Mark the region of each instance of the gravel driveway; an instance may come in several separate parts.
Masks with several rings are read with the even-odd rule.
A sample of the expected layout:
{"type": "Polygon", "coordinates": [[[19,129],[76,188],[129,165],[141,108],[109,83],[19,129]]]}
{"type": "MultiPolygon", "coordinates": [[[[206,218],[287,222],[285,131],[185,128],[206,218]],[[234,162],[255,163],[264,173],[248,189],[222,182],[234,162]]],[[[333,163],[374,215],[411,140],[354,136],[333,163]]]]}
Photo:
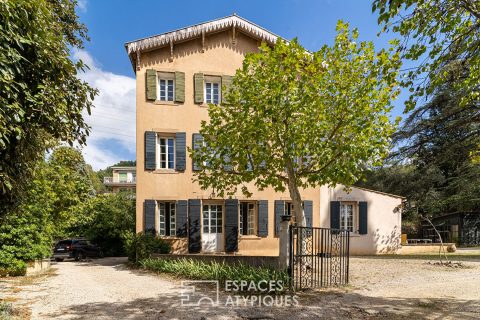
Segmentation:
{"type": "MultiPolygon", "coordinates": [[[[365,319],[453,319],[480,318],[480,261],[465,262],[468,268],[454,269],[429,265],[424,260],[375,257],[351,259],[351,285],[347,288],[305,292],[298,295],[300,306],[294,307],[234,307],[223,303],[215,307],[205,305],[201,306],[184,307],[180,306],[181,282],[165,276],[154,275],[124,267],[125,258],[107,258],[85,262],[64,262],[53,265],[55,269],[52,275],[21,283],[16,280],[0,281],[3,288],[0,293],[16,303],[31,308],[31,319],[254,319],[342,319],[346,318],[365,319]]],[[[225,301],[225,295],[221,294],[220,301],[225,301]]],[[[206,287],[207,291],[211,292],[211,287],[206,287]]]]}

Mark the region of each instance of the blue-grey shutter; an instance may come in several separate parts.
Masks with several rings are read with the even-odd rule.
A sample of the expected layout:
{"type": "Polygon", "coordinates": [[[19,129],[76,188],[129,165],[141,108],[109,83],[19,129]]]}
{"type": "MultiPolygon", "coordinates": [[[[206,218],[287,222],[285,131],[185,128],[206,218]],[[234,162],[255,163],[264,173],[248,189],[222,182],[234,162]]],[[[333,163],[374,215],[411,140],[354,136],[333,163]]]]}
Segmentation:
{"type": "Polygon", "coordinates": [[[281,200],[275,200],[274,202],[274,206],[275,226],[275,236],[278,236],[280,231],[280,228],[281,216],[283,216],[285,211],[285,201],[281,200]]]}
{"type": "MultiPolygon", "coordinates": [[[[203,142],[203,138],[201,134],[195,133],[194,133],[192,137],[193,150],[196,151],[198,151],[202,146],[203,142]]],[[[199,171],[201,166],[200,165],[198,162],[194,161],[192,161],[192,167],[193,171],[199,171]]]]}
{"type": "Polygon", "coordinates": [[[179,237],[187,237],[188,233],[188,201],[186,200],[178,200],[176,204],[176,236],[179,237]]]}
{"type": "Polygon", "coordinates": [[[368,232],[368,209],[367,202],[360,201],[359,204],[359,234],[367,234],[368,232]]]}
{"type": "Polygon", "coordinates": [[[332,229],[340,229],[340,202],[338,201],[331,201],[330,204],[330,225],[332,229]]]}
{"type": "Polygon", "coordinates": [[[239,205],[239,201],[236,199],[226,199],[225,202],[225,237],[226,241],[225,250],[227,252],[234,252],[238,251],[238,233],[239,205]]]}
{"type": "Polygon", "coordinates": [[[154,200],[145,200],[144,203],[144,230],[146,234],[151,234],[155,235],[155,217],[156,201],[154,200]]]}
{"type": "Polygon", "coordinates": [[[224,166],[224,170],[228,172],[232,171],[231,159],[229,155],[224,155],[224,162],[225,162],[224,166]]]}
{"type": "Polygon", "coordinates": [[[184,132],[177,132],[175,135],[175,151],[176,155],[175,164],[175,169],[178,171],[184,171],[186,168],[186,133],[184,132]]]}
{"type": "Polygon", "coordinates": [[[188,243],[189,253],[197,253],[201,251],[201,225],[200,221],[201,211],[201,201],[198,199],[188,199],[188,218],[189,222],[188,239],[188,243]]]}
{"type": "Polygon", "coordinates": [[[144,141],[145,139],[145,161],[144,166],[145,164],[145,170],[155,170],[156,168],[156,133],[151,131],[146,131],[144,141]]]}
{"type": "Polygon", "coordinates": [[[258,236],[261,237],[267,237],[268,235],[268,200],[259,200],[258,203],[258,236]]]}
{"type": "Polygon", "coordinates": [[[308,227],[312,227],[313,223],[313,218],[312,220],[313,212],[313,201],[309,200],[305,200],[304,202],[303,200],[303,206],[306,222],[306,226],[308,227]]]}

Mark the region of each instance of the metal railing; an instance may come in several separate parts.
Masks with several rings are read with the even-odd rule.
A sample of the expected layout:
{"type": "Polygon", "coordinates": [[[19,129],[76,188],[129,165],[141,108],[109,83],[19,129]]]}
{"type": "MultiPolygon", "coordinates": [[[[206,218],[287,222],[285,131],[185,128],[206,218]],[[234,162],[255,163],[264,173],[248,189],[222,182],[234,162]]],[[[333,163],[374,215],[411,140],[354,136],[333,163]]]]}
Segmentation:
{"type": "Polygon", "coordinates": [[[114,183],[116,184],[120,184],[124,183],[125,184],[129,184],[136,183],[136,177],[128,178],[125,180],[118,177],[104,177],[104,184],[110,184],[114,183]]]}
{"type": "Polygon", "coordinates": [[[335,229],[312,227],[302,227],[290,225],[290,246],[289,265],[288,269],[291,281],[292,288],[296,290],[344,285],[348,284],[349,278],[349,250],[350,244],[349,231],[335,229]]]}

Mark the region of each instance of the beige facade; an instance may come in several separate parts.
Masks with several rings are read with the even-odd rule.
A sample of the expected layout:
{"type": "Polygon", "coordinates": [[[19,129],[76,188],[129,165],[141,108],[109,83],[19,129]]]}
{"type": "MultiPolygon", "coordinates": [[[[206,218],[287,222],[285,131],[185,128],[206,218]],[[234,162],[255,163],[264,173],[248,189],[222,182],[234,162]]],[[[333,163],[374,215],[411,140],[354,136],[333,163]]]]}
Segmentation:
{"type": "MultiPolygon", "coordinates": [[[[401,248],[401,206],[403,201],[402,197],[397,196],[355,187],[345,190],[345,186],[339,185],[333,188],[324,186],[320,188],[320,226],[328,228],[331,226],[332,213],[331,204],[334,201],[340,202],[342,208],[352,208],[352,227],[350,239],[350,253],[354,255],[389,254],[397,253],[401,248]],[[362,202],[366,203],[367,208],[367,227],[365,235],[360,233],[359,204],[362,202]]],[[[344,224],[339,227],[343,228],[344,224]]]]}
{"type": "MultiPolygon", "coordinates": [[[[198,241],[201,246],[200,252],[229,252],[233,254],[278,256],[279,244],[275,231],[280,203],[287,209],[290,198],[288,193],[278,193],[271,189],[260,191],[249,185],[254,196],[248,199],[239,193],[234,196],[240,203],[237,219],[240,230],[235,250],[228,250],[227,245],[231,240],[225,230],[229,230],[225,201],[215,196],[211,190],[202,190],[194,180],[192,161],[187,152],[185,167],[180,170],[176,168],[178,154],[177,138],[184,134],[186,147],[193,147],[193,135],[199,133],[201,120],[208,120],[208,107],[206,103],[195,103],[195,87],[194,74],[203,73],[204,98],[206,98],[206,82],[221,81],[222,76],[233,75],[241,65],[246,53],[256,51],[262,40],[271,43],[276,39],[275,35],[235,15],[157,36],[127,43],[126,47],[136,73],[136,118],[137,190],[136,231],[141,232],[151,226],[159,234],[172,243],[175,253],[189,253],[189,242],[198,241]],[[178,83],[174,83],[173,101],[168,101],[169,84],[176,80],[176,73],[184,73],[184,87],[177,87],[178,83]],[[151,74],[156,74],[156,99],[152,100],[151,92],[147,94],[147,87],[152,85],[151,81],[147,86],[147,80],[151,74]],[[192,225],[193,210],[190,204],[199,203],[191,200],[200,200],[200,216],[196,227],[192,225]],[[184,234],[177,230],[183,221],[179,215],[185,207],[189,218],[188,228],[184,234]],[[259,207],[261,203],[266,204],[268,221],[260,219],[259,207]],[[154,170],[146,159],[146,151],[155,153],[154,170]],[[151,142],[146,142],[146,132],[154,134],[155,150],[151,149],[151,142]],[[184,102],[176,102],[178,90],[184,90],[184,102]],[[199,240],[188,237],[199,229],[199,240]],[[212,222],[218,231],[212,236],[212,222]],[[251,206],[241,203],[249,201],[251,206]],[[154,217],[150,216],[150,212],[155,212],[154,217]],[[261,226],[267,229],[260,232],[261,226]]],[[[311,226],[329,226],[325,220],[329,217],[322,209],[321,204],[327,207],[328,197],[324,201],[320,188],[301,190],[302,199],[308,201],[311,208],[311,226]]],[[[369,238],[379,236],[373,224],[369,238]]],[[[374,253],[382,250],[365,248],[365,252],[374,253]]],[[[380,223],[379,227],[386,226],[390,229],[390,224],[380,223]]],[[[371,197],[369,201],[377,201],[379,197],[371,197]]],[[[399,214],[391,221],[399,222],[399,214]]],[[[383,211],[383,203],[378,207],[383,211]]],[[[398,231],[389,229],[387,233],[398,231]]]]}

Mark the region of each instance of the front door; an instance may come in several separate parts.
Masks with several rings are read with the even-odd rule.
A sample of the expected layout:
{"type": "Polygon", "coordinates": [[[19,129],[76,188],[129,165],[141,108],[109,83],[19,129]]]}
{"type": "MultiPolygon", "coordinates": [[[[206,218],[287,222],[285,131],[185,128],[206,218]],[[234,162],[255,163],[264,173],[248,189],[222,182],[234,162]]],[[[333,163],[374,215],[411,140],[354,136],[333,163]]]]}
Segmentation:
{"type": "Polygon", "coordinates": [[[203,226],[202,241],[202,245],[203,251],[208,252],[220,252],[224,251],[223,234],[223,206],[216,204],[204,204],[203,207],[203,217],[202,222],[203,226]]]}

